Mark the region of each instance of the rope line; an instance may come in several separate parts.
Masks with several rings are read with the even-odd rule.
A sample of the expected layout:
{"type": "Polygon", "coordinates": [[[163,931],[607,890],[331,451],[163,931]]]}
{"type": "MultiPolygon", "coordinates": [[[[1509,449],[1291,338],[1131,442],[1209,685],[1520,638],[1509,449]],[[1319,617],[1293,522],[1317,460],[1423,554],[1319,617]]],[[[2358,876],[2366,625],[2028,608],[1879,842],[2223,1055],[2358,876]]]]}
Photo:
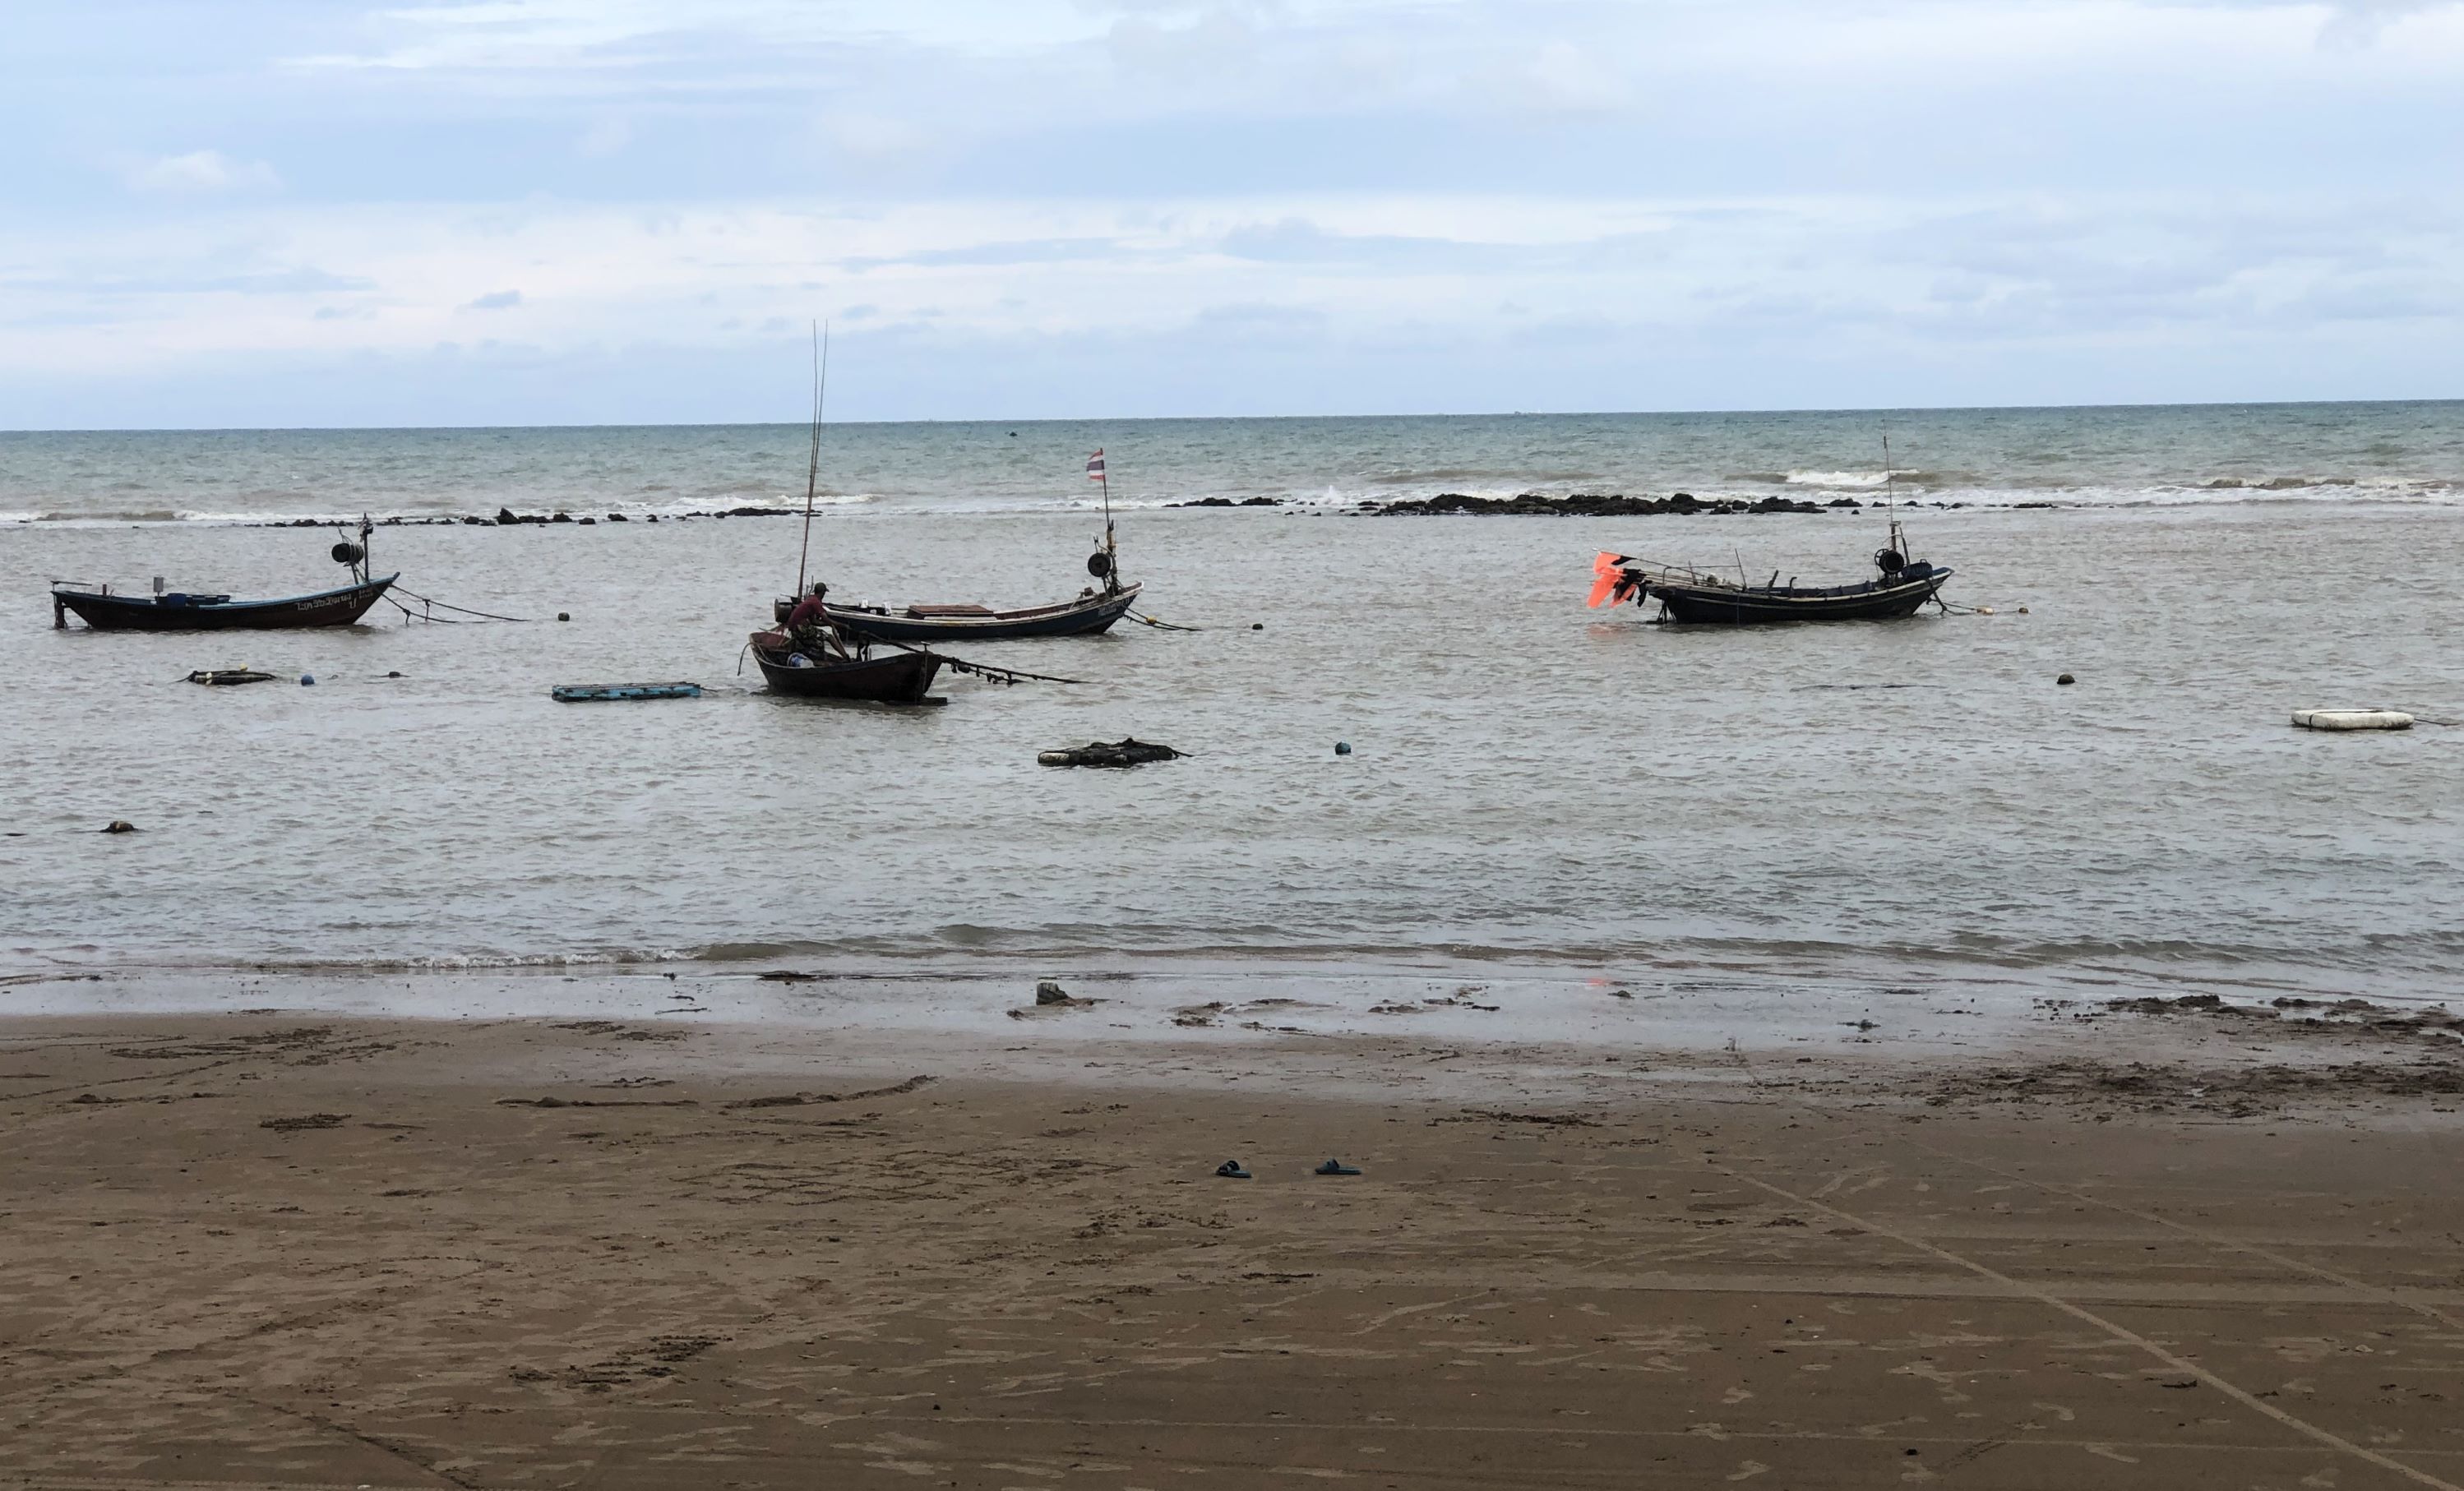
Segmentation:
{"type": "MultiPolygon", "coordinates": [[[[487,621],[527,624],[534,623],[537,619],[513,617],[458,606],[421,595],[396,583],[391,592],[405,595],[421,602],[424,607],[438,608],[487,621]]],[[[417,619],[447,624],[457,624],[451,618],[422,616],[417,619]]],[[[395,601],[396,607],[404,612],[407,619],[414,617],[412,612],[395,601]]]]}

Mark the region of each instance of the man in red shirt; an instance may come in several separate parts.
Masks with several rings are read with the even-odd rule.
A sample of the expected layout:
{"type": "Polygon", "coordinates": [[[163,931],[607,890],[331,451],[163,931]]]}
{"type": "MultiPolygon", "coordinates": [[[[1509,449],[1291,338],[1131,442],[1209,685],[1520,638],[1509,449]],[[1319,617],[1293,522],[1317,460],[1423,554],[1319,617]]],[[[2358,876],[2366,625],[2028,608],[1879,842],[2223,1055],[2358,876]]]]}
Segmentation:
{"type": "Polygon", "coordinates": [[[786,627],[791,637],[810,650],[827,649],[845,655],[846,647],[837,636],[825,606],[826,583],[816,580],[809,594],[799,602],[787,617],[786,627]]]}

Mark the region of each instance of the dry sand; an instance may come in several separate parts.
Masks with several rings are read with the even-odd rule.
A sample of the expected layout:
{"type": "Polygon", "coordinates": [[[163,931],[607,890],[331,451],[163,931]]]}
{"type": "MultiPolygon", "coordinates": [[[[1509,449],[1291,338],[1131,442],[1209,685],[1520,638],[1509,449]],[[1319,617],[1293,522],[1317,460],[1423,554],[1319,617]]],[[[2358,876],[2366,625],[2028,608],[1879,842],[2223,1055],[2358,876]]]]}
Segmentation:
{"type": "Polygon", "coordinates": [[[2019,1049],[1899,1064],[1860,1052],[1475,1051],[1403,1038],[1124,1050],[1068,1034],[1075,1013],[1020,1023],[1013,1046],[647,1020],[397,1021],[274,1015],[11,1018],[0,1041],[0,1484],[59,1486],[1868,1487],[2387,1488],[2464,1486],[2464,1046],[2434,1023],[2308,1029],[2195,1010],[2116,1017],[2019,1049]],[[1309,1173],[1331,1154],[1362,1167],[1353,1178],[1309,1173]],[[1214,1178],[1234,1156],[1257,1178],[1214,1178]]]}

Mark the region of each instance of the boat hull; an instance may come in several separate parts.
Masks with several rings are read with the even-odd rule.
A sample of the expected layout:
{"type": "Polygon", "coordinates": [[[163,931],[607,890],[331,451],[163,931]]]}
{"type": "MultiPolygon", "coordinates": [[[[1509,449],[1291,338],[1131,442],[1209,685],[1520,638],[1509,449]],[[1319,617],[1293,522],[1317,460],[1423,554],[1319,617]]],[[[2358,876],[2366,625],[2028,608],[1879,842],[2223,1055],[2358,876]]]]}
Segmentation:
{"type": "Polygon", "coordinates": [[[752,653],[771,691],[790,696],[913,705],[924,701],[943,663],[939,656],[927,652],[896,652],[857,660],[833,660],[801,669],[788,662],[790,653],[756,645],[752,653]]]}
{"type": "Polygon", "coordinates": [[[116,596],[99,592],[54,588],[55,606],[75,614],[92,629],[161,632],[188,632],[231,629],[293,629],[354,625],[386,592],[399,577],[390,575],[368,582],[305,596],[261,601],[172,602],[171,598],[116,596]]]}
{"type": "MultiPolygon", "coordinates": [[[[839,629],[870,639],[919,643],[997,640],[1100,634],[1115,625],[1133,603],[1142,586],[1133,583],[1120,590],[1046,606],[969,616],[910,616],[879,608],[825,606],[830,620],[839,629]]],[[[781,620],[792,602],[781,602],[781,620]]]]}
{"type": "Polygon", "coordinates": [[[1907,617],[1932,599],[1952,571],[1938,568],[1921,580],[1895,583],[1877,581],[1867,585],[1819,588],[1714,586],[1655,581],[1648,585],[1647,598],[1661,601],[1670,621],[1683,624],[1752,625],[1797,622],[1882,620],[1907,617]]]}

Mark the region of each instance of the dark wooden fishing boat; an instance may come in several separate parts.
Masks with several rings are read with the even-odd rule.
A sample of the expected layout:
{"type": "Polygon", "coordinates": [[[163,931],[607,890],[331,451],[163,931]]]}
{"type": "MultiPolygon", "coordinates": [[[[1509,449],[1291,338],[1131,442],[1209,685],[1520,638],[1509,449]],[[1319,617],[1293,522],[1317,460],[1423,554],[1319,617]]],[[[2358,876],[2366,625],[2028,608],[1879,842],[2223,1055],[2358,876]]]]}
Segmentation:
{"type": "Polygon", "coordinates": [[[174,593],[153,596],[114,595],[106,588],[87,590],[56,584],[52,591],[56,625],[65,626],[67,613],[73,612],[94,629],[183,632],[227,629],[288,629],[352,625],[385,594],[399,577],[392,575],[329,591],[280,599],[243,601],[227,596],[174,593]]]}
{"type": "Polygon", "coordinates": [[[1791,622],[1878,620],[1908,617],[1931,600],[1954,571],[1904,558],[1900,524],[1891,524],[1891,543],[1874,556],[1880,577],[1866,581],[1822,586],[1780,584],[1775,571],[1769,581],[1758,585],[1683,566],[1657,565],[1624,556],[1602,553],[1596,558],[1591,605],[1661,602],[1662,620],[1683,624],[1748,625],[1791,622]]]}
{"type": "Polygon", "coordinates": [[[900,649],[873,655],[860,651],[850,656],[813,655],[801,649],[784,630],[773,629],[752,633],[749,647],[771,691],[800,697],[898,704],[922,704],[945,660],[932,651],[900,649]]]}
{"type": "MultiPolygon", "coordinates": [[[[894,611],[888,607],[825,604],[829,619],[843,630],[869,638],[924,643],[944,640],[998,640],[1094,634],[1103,632],[1118,622],[1135,601],[1142,585],[1133,583],[1107,591],[1092,590],[1069,602],[1014,610],[998,610],[972,604],[917,604],[894,611]]],[[[791,597],[776,602],[775,614],[782,623],[795,605],[791,597]]]]}
{"type": "MultiPolygon", "coordinates": [[[[871,639],[918,643],[957,640],[999,640],[1101,634],[1128,613],[1142,590],[1142,582],[1123,584],[1119,577],[1116,535],[1109,505],[1109,480],[1105,453],[1100,449],[1087,461],[1087,476],[1102,484],[1106,526],[1102,543],[1087,559],[1087,570],[1101,583],[1064,603],[1001,611],[979,604],[922,603],[900,607],[823,603],[829,620],[845,632],[871,639]]],[[[774,619],[784,624],[799,603],[800,595],[775,601],[774,619]]]]}
{"type": "Polygon", "coordinates": [[[366,547],[374,525],[363,515],[356,544],[346,537],[332,547],[332,559],[350,567],[354,583],[341,588],[278,599],[239,601],[227,594],[165,593],[159,578],[152,595],[114,595],[107,585],[90,588],[56,581],[52,587],[55,627],[64,627],[72,611],[94,629],[183,632],[229,629],[290,629],[346,626],[355,624],[398,581],[399,574],[374,577],[366,547]]]}

